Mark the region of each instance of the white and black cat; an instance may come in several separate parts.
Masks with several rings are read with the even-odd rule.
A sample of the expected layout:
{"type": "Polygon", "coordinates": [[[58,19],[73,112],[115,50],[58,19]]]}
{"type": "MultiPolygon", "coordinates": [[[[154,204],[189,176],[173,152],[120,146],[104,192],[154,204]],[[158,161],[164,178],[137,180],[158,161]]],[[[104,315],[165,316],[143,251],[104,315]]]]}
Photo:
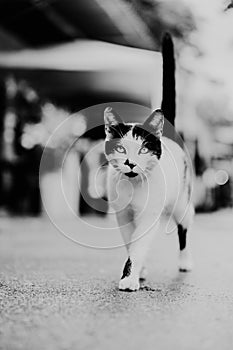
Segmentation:
{"type": "Polygon", "coordinates": [[[124,123],[120,116],[109,106],[104,112],[106,138],[105,143],[105,154],[109,164],[107,178],[108,201],[115,212],[120,230],[128,252],[128,256],[119,285],[119,290],[136,291],[140,288],[139,279],[145,277],[144,259],[153,237],[159,227],[160,214],[165,210],[171,213],[177,226],[180,250],[179,261],[179,269],[184,272],[192,269],[192,262],[187,233],[193,219],[194,211],[192,204],[190,204],[191,178],[185,153],[177,143],[166,137],[162,137],[164,118],[162,110],[155,110],[146,120],[143,124],[124,123]]]}

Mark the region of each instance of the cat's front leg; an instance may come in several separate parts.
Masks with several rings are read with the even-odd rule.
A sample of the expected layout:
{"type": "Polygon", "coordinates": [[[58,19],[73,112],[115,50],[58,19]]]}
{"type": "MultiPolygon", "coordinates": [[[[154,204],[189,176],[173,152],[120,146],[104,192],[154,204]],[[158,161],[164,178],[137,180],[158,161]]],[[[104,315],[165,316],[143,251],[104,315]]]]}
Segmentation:
{"type": "Polygon", "coordinates": [[[120,290],[131,291],[137,291],[140,287],[140,282],[144,282],[146,278],[147,274],[147,270],[145,266],[142,266],[142,267],[138,276],[138,274],[133,274],[131,275],[132,262],[130,258],[131,257],[129,257],[126,262],[124,267],[121,279],[119,283],[119,288],[120,290]]]}
{"type": "MultiPolygon", "coordinates": [[[[130,248],[133,234],[135,230],[135,225],[132,214],[129,209],[125,209],[124,211],[120,211],[116,213],[117,220],[118,224],[127,252],[128,256],[130,253],[130,248]]],[[[123,271],[121,279],[119,285],[119,289],[124,290],[129,290],[131,291],[139,289],[139,279],[137,278],[135,279],[129,278],[131,273],[132,262],[130,258],[131,257],[129,257],[126,262],[123,271]]]]}
{"type": "Polygon", "coordinates": [[[119,289],[126,291],[134,291],[139,290],[140,286],[139,280],[145,258],[147,252],[151,242],[155,234],[155,231],[158,230],[158,222],[155,226],[150,218],[144,218],[143,222],[138,225],[132,235],[131,241],[129,246],[128,257],[124,267],[121,279],[119,283],[119,289]]]}
{"type": "Polygon", "coordinates": [[[126,208],[125,210],[117,212],[116,215],[117,220],[120,231],[125,245],[127,250],[128,253],[131,242],[133,233],[135,230],[135,225],[132,213],[126,208]]]}
{"type": "MultiPolygon", "coordinates": [[[[124,243],[127,250],[127,254],[129,255],[129,249],[131,244],[133,232],[135,231],[135,224],[132,215],[129,211],[126,210],[116,213],[118,225],[121,232],[124,243]]],[[[129,258],[125,264],[124,270],[122,276],[122,278],[128,276],[131,269],[131,261],[129,258]]],[[[139,276],[140,281],[144,281],[146,278],[147,274],[147,270],[145,266],[142,266],[139,276]]],[[[136,281],[136,286],[138,283],[138,281],[136,281]]]]}
{"type": "Polygon", "coordinates": [[[129,256],[124,266],[123,273],[121,279],[119,283],[119,290],[132,292],[133,291],[137,291],[140,287],[139,278],[139,274],[132,270],[132,261],[130,257],[129,256]]]}

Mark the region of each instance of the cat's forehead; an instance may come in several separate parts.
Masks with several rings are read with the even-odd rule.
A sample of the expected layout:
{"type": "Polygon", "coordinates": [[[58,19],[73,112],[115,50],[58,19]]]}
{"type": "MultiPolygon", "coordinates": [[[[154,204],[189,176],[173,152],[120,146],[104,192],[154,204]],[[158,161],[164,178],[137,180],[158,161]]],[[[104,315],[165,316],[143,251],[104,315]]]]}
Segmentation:
{"type": "Polygon", "coordinates": [[[135,127],[139,126],[141,124],[135,123],[127,123],[126,125],[130,126],[130,128],[128,132],[126,133],[122,139],[123,142],[127,142],[127,141],[136,143],[141,144],[143,140],[144,139],[140,136],[142,135],[137,135],[137,133],[135,133],[135,127]]]}

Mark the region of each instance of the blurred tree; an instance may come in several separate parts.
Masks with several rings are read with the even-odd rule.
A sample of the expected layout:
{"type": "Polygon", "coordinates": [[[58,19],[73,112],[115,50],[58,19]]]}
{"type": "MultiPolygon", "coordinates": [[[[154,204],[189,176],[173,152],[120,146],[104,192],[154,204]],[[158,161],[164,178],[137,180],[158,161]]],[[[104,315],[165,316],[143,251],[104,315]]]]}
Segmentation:
{"type": "Polygon", "coordinates": [[[232,1],[227,5],[226,10],[232,9],[233,7],[233,1],[232,1]]]}
{"type": "Polygon", "coordinates": [[[17,82],[13,77],[8,77],[6,81],[6,112],[4,113],[3,136],[2,141],[3,143],[1,159],[2,164],[1,171],[2,175],[5,180],[3,184],[4,200],[2,204],[13,214],[29,214],[36,215],[40,213],[39,173],[40,158],[42,153],[42,148],[36,144],[31,147],[25,147],[22,143],[22,137],[25,125],[38,123],[41,119],[41,102],[35,91],[24,81],[17,82]]]}
{"type": "Polygon", "coordinates": [[[0,204],[1,206],[4,200],[3,178],[2,169],[2,160],[3,138],[3,134],[4,124],[3,124],[6,106],[6,92],[5,85],[3,80],[0,80],[0,204]]]}
{"type": "Polygon", "coordinates": [[[181,0],[177,0],[174,7],[174,1],[170,0],[163,1],[161,0],[125,0],[126,2],[131,4],[136,11],[139,16],[143,19],[149,28],[155,40],[157,41],[158,49],[160,49],[161,38],[164,32],[169,32],[175,37],[182,40],[186,40],[187,36],[190,32],[196,28],[194,16],[189,6],[185,2],[181,0]]]}

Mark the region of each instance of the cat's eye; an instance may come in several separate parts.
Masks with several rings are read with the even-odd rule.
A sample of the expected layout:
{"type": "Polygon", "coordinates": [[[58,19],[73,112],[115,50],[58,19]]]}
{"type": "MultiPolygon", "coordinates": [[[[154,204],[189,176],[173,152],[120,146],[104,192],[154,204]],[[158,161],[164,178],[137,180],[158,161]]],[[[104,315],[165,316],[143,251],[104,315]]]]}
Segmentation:
{"type": "Polygon", "coordinates": [[[126,149],[122,146],[118,146],[115,148],[118,153],[126,153],[126,149]]]}
{"type": "Polygon", "coordinates": [[[143,147],[139,150],[139,154],[145,154],[149,152],[148,148],[144,147],[143,147]]]}

